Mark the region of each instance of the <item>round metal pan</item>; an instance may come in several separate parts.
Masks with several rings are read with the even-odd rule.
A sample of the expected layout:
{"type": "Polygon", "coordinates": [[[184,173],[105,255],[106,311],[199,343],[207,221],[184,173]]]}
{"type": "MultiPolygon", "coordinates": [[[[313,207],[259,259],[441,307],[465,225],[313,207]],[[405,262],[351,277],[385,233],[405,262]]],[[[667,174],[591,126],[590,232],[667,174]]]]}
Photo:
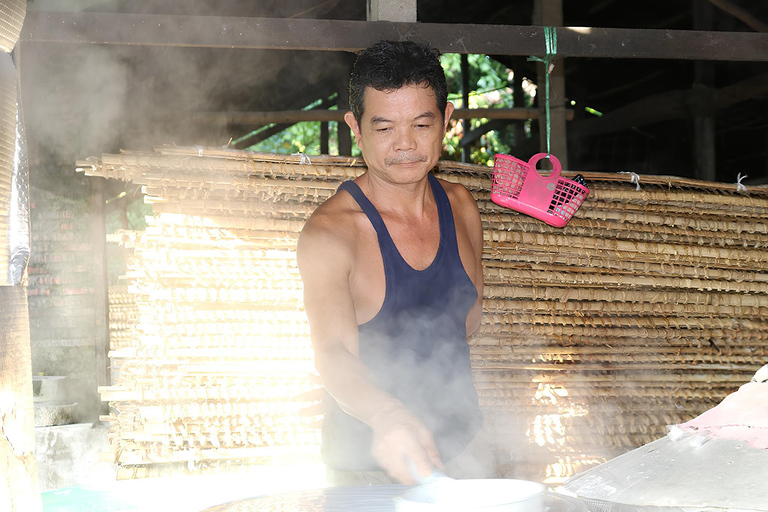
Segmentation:
{"type": "Polygon", "coordinates": [[[477,511],[488,512],[545,512],[545,486],[537,482],[509,479],[469,479],[455,480],[448,478],[440,478],[431,483],[413,487],[395,498],[396,512],[425,512],[432,511],[459,512],[477,511]]]}

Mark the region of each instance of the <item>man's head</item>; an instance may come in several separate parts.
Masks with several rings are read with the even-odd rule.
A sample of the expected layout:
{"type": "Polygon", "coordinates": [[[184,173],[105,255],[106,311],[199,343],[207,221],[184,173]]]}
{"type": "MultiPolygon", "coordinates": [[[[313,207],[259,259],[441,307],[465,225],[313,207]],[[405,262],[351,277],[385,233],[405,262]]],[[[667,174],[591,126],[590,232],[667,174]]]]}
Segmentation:
{"type": "Polygon", "coordinates": [[[392,91],[410,85],[426,86],[432,89],[440,112],[445,113],[447,101],[447,82],[441,65],[438,51],[418,43],[406,41],[402,42],[382,41],[373,45],[358,55],[350,77],[349,90],[350,108],[358,124],[361,120],[365,109],[364,101],[366,88],[371,87],[379,91],[392,91]]]}

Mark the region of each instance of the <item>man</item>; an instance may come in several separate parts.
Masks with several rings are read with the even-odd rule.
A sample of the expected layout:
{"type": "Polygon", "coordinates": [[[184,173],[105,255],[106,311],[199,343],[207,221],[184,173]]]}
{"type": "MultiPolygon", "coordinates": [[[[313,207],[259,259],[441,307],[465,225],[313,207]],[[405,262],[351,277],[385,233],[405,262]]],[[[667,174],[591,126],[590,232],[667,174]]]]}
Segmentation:
{"type": "Polygon", "coordinates": [[[451,476],[479,478],[496,475],[488,444],[476,437],[483,423],[472,379],[466,338],[480,326],[483,280],[481,261],[483,238],[477,203],[464,187],[436,179],[430,173],[441,155],[442,143],[454,105],[447,102],[447,84],[437,51],[415,43],[381,41],[358,55],[350,80],[350,111],[345,116],[369,169],[356,180],[342,184],[338,192],[315,211],[303,230],[298,243],[298,262],[305,289],[305,302],[315,353],[315,363],[327,392],[322,451],[331,482],[338,484],[385,483],[397,481],[409,484],[439,468],[451,476]]]}

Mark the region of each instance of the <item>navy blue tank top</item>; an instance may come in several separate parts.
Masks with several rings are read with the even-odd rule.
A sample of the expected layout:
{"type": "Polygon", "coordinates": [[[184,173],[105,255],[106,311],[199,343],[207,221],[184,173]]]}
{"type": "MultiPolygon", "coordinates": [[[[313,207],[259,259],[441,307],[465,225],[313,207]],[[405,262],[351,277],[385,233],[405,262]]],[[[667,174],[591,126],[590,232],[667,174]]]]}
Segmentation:
{"type": "MultiPolygon", "coordinates": [[[[359,326],[359,358],[371,370],[376,385],[397,398],[421,419],[433,433],[443,461],[447,462],[460,453],[482,426],[482,417],[471,373],[465,323],[469,311],[477,298],[477,290],[466,272],[460,259],[453,216],[449,199],[437,179],[431,173],[428,177],[437,206],[439,218],[440,240],[438,251],[432,263],[425,270],[415,270],[402,258],[377,210],[354,181],[343,182],[339,188],[350,193],[368,217],[377,233],[386,279],[385,299],[380,310],[373,319],[359,326]]],[[[344,412],[332,397],[327,394],[322,443],[323,462],[337,470],[380,470],[371,453],[372,433],[370,427],[344,412]]]]}

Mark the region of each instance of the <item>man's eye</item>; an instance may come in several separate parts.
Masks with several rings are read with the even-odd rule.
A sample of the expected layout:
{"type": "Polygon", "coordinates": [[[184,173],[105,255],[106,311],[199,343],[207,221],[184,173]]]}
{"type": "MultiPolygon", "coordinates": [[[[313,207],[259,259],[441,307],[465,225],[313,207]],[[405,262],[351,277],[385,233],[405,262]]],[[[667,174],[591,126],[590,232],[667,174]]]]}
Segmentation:
{"type": "Polygon", "coordinates": [[[392,130],[388,127],[385,128],[379,128],[375,130],[379,133],[386,133],[392,130]]]}

